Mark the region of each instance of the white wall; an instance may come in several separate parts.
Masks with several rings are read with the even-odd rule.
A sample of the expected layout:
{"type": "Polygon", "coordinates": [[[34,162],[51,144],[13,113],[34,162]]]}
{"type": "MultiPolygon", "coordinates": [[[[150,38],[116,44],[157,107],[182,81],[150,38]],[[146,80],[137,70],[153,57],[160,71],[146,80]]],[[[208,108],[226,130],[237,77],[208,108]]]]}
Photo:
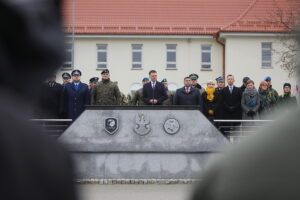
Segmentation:
{"type": "MultiPolygon", "coordinates": [[[[75,60],[74,58],[75,68],[82,71],[82,81],[88,83],[89,78],[100,75],[101,70],[96,70],[97,62],[97,57],[96,44],[108,44],[108,68],[111,74],[111,80],[118,81],[120,90],[125,93],[129,93],[131,85],[135,83],[140,83],[143,77],[147,77],[150,70],[154,69],[158,71],[158,77],[159,81],[166,77],[170,83],[175,83],[181,88],[183,84],[183,78],[192,73],[197,73],[199,76],[199,82],[204,83],[208,80],[222,75],[222,46],[213,39],[131,39],[82,39],[77,38],[75,42],[75,60]],[[143,44],[143,69],[141,70],[131,69],[131,44],[143,44]],[[212,71],[201,71],[201,44],[208,44],[212,45],[212,71]],[[166,69],[166,44],[177,44],[177,70],[170,70],[166,69]]],[[[61,82],[61,74],[67,70],[60,70],[58,73],[58,82],[61,82]]],[[[66,71],[70,73],[72,71],[66,71]]]]}
{"type": "Polygon", "coordinates": [[[267,76],[272,77],[272,84],[275,89],[282,95],[282,87],[285,82],[291,82],[293,89],[294,94],[295,92],[295,87],[296,83],[295,80],[288,77],[288,73],[282,69],[281,69],[279,61],[279,55],[274,53],[272,55],[272,68],[268,69],[261,67],[261,42],[272,42],[272,48],[278,51],[283,48],[282,44],[280,39],[275,37],[253,37],[239,36],[241,37],[234,36],[226,37],[226,70],[226,74],[231,74],[235,75],[236,84],[234,85],[240,86],[242,83],[242,77],[247,76],[254,80],[255,84],[258,89],[259,83],[267,76]]]}

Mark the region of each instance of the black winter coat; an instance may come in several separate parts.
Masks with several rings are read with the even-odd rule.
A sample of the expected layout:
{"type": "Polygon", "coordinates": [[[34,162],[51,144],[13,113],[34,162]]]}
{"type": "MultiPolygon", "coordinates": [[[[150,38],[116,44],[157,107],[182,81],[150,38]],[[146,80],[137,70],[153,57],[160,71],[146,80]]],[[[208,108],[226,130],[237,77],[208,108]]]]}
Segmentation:
{"type": "Polygon", "coordinates": [[[60,118],[60,114],[61,98],[63,87],[61,84],[55,82],[51,83],[47,83],[43,83],[42,88],[41,86],[39,101],[38,103],[40,108],[40,112],[38,113],[36,117],[40,118],[44,118],[55,119],[60,118]]]}
{"type": "Polygon", "coordinates": [[[212,117],[214,118],[216,116],[217,112],[219,96],[219,92],[216,90],[214,93],[214,97],[213,101],[209,101],[207,98],[207,94],[206,91],[202,94],[203,102],[203,111],[204,115],[208,117],[212,117]],[[215,113],[213,115],[209,115],[208,112],[210,110],[211,110],[215,113]]]}
{"type": "Polygon", "coordinates": [[[239,88],[234,86],[233,89],[232,94],[231,94],[228,86],[221,90],[220,97],[221,98],[220,101],[222,105],[221,107],[223,110],[223,118],[226,119],[240,119],[242,118],[241,99],[241,92],[239,88]]]}

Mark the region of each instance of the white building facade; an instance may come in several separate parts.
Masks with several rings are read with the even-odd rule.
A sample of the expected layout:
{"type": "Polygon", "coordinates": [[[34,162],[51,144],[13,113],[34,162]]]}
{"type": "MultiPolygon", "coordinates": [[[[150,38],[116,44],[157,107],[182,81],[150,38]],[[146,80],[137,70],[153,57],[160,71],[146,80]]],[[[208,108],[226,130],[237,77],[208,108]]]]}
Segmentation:
{"type": "MultiPolygon", "coordinates": [[[[183,78],[194,72],[199,75],[199,83],[205,86],[206,80],[213,80],[220,76],[231,74],[235,75],[237,87],[241,85],[243,76],[247,76],[254,80],[257,86],[267,76],[271,76],[274,88],[280,93],[284,82],[291,82],[295,91],[295,81],[288,77],[288,73],[281,68],[278,55],[274,53],[273,49],[282,49],[283,47],[280,42],[279,35],[262,33],[260,34],[249,34],[221,33],[219,38],[224,44],[225,53],[223,55],[223,46],[212,36],[203,35],[203,36],[163,36],[156,35],[152,36],[108,35],[76,35],[74,41],[74,69],[78,69],[82,71],[82,81],[87,83],[91,77],[100,77],[100,74],[103,69],[109,69],[111,74],[111,80],[118,82],[120,90],[124,93],[128,94],[141,87],[141,81],[143,77],[147,77],[149,71],[153,69],[157,71],[159,80],[165,78],[168,80],[170,89],[173,90],[183,86],[183,78]],[[222,58],[225,54],[225,64],[222,58]]],[[[58,73],[59,80],[62,73],[72,71],[71,60],[71,55],[68,55],[66,62],[67,63],[58,73]]],[[[71,38],[67,38],[69,52],[71,54],[72,42],[71,38]]]]}

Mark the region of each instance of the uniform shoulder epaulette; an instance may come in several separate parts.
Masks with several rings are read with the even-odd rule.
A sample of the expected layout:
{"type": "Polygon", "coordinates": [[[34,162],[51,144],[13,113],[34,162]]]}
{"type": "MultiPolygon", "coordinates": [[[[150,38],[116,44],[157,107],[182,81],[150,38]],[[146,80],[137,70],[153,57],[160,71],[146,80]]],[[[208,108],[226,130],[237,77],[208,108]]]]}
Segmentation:
{"type": "Polygon", "coordinates": [[[112,81],[113,85],[114,85],[118,86],[118,81],[112,81]]]}

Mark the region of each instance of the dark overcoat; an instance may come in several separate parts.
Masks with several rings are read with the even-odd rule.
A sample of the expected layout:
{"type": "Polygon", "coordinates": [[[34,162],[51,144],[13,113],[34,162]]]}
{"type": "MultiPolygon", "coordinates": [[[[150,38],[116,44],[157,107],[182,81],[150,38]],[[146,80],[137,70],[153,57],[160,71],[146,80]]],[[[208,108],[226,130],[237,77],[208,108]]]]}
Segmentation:
{"type": "Polygon", "coordinates": [[[242,118],[241,99],[241,92],[240,88],[233,86],[233,90],[231,94],[228,86],[221,90],[220,95],[220,97],[221,107],[223,111],[222,115],[223,114],[222,118],[225,119],[240,119],[242,118]]]}
{"type": "Polygon", "coordinates": [[[79,85],[78,89],[76,90],[74,83],[70,83],[66,85],[63,91],[63,110],[66,115],[67,118],[75,120],[84,110],[85,106],[89,104],[90,95],[88,87],[88,85],[80,82],[79,85]]]}
{"type": "Polygon", "coordinates": [[[39,102],[40,112],[39,112],[37,117],[41,118],[45,118],[54,119],[60,118],[60,108],[61,98],[63,87],[61,84],[55,82],[53,83],[43,83],[43,84],[40,91],[39,102]]]}

